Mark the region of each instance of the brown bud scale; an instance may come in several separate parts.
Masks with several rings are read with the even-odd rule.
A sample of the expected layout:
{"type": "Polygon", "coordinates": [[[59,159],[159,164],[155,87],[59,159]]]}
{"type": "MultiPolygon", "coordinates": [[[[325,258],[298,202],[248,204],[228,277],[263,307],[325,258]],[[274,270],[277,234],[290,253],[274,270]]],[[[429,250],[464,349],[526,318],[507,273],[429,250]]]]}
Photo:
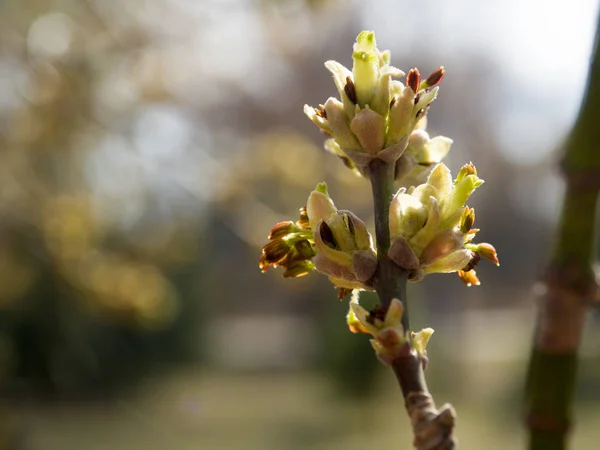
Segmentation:
{"type": "Polygon", "coordinates": [[[433,87],[440,83],[444,77],[445,73],[445,68],[442,66],[440,66],[427,78],[425,82],[428,87],[433,87]]]}
{"type": "Polygon", "coordinates": [[[417,68],[414,68],[408,71],[406,82],[408,87],[412,89],[414,93],[416,93],[420,90],[421,78],[420,74],[417,68]]]}
{"type": "Polygon", "coordinates": [[[321,238],[326,245],[333,249],[337,249],[337,244],[334,237],[331,229],[328,224],[324,221],[322,221],[318,229],[320,234],[321,238]]]}
{"type": "Polygon", "coordinates": [[[352,103],[356,105],[358,103],[355,85],[354,84],[350,76],[349,75],[346,79],[346,84],[344,88],[344,91],[352,103]]]}

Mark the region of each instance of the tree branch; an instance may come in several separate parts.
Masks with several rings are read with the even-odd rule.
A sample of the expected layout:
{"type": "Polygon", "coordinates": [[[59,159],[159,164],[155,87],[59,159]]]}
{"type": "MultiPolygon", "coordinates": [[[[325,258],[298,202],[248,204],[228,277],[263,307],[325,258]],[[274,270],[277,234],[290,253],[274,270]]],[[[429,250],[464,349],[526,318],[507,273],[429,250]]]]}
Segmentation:
{"type": "MultiPolygon", "coordinates": [[[[414,349],[405,356],[394,359],[392,368],[399,384],[405,400],[405,405],[413,427],[414,447],[420,450],[437,450],[454,448],[455,440],[452,434],[455,421],[455,414],[451,405],[445,405],[438,411],[427,387],[424,375],[423,362],[414,349]]],[[[394,165],[375,159],[369,166],[369,175],[373,193],[378,266],[374,279],[375,287],[382,307],[387,310],[392,299],[397,298],[402,302],[404,309],[402,324],[405,330],[410,332],[406,287],[408,279],[408,272],[397,265],[387,256],[390,245],[389,218],[389,209],[393,195],[394,165]]]]}
{"type": "Polygon", "coordinates": [[[585,318],[596,292],[596,285],[592,268],[595,233],[595,221],[598,196],[600,188],[600,129],[597,124],[600,113],[600,27],[596,34],[595,45],[586,90],[577,121],[567,142],[562,167],[567,186],[557,233],[557,241],[545,276],[546,292],[540,299],[535,337],[530,362],[526,388],[526,423],[530,433],[529,450],[565,450],[571,421],[572,400],[575,387],[578,351],[585,318]]]}

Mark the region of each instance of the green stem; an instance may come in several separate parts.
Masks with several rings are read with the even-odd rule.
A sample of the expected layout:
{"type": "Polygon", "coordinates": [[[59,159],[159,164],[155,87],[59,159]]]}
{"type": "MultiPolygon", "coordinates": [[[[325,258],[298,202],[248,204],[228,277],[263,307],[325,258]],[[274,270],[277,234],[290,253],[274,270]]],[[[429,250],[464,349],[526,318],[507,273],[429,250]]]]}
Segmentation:
{"type": "Polygon", "coordinates": [[[397,298],[403,303],[404,309],[402,324],[405,330],[410,330],[406,288],[409,273],[397,266],[387,255],[390,246],[389,215],[390,204],[394,194],[394,165],[386,163],[380,160],[374,160],[369,167],[369,172],[373,195],[374,207],[375,232],[378,260],[378,270],[376,274],[376,289],[382,306],[387,308],[393,298],[397,298]]]}
{"type": "MultiPolygon", "coordinates": [[[[399,299],[404,307],[404,313],[402,319],[402,324],[405,330],[410,330],[406,289],[408,278],[408,272],[394,263],[387,255],[390,246],[389,215],[390,204],[394,193],[394,165],[385,163],[379,160],[374,160],[369,167],[369,172],[374,202],[375,230],[378,259],[378,267],[375,277],[375,286],[381,305],[386,309],[393,298],[399,299]]],[[[399,359],[392,367],[400,385],[405,399],[410,392],[427,392],[421,361],[418,357],[399,359]]]]}
{"type": "Polygon", "coordinates": [[[375,224],[377,251],[379,255],[387,254],[390,246],[389,221],[389,213],[390,205],[394,192],[394,165],[386,163],[380,160],[373,160],[369,167],[369,172],[373,195],[374,205],[375,224]]]}
{"type": "Polygon", "coordinates": [[[578,118],[566,145],[563,168],[567,183],[557,235],[557,239],[549,265],[547,280],[548,289],[540,302],[536,333],[528,373],[526,391],[527,424],[530,431],[529,450],[562,450],[566,448],[568,431],[571,421],[572,400],[575,388],[579,345],[586,314],[593,299],[596,287],[592,265],[594,247],[596,207],[600,188],[600,127],[596,126],[600,114],[600,18],[586,92],[584,96],[578,118]]]}

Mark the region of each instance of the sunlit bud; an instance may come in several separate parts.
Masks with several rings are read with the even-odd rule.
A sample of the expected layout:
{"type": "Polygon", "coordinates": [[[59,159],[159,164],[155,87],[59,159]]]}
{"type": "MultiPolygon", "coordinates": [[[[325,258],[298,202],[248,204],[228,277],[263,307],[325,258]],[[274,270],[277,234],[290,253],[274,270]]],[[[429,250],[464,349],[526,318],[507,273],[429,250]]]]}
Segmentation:
{"type": "Polygon", "coordinates": [[[355,302],[353,298],[350,304],[350,309],[352,312],[350,316],[352,320],[361,326],[354,326],[358,331],[370,334],[375,336],[379,332],[379,328],[373,324],[370,318],[370,313],[358,303],[358,301],[355,302]]]}
{"type": "Polygon", "coordinates": [[[469,248],[475,252],[482,257],[489,260],[498,266],[500,265],[498,259],[496,250],[491,244],[487,243],[481,243],[474,245],[469,245],[469,248]]]}
{"type": "Polygon", "coordinates": [[[466,249],[459,249],[439,259],[427,266],[423,266],[425,273],[446,273],[457,272],[466,266],[471,259],[472,255],[471,251],[466,249]]]}
{"type": "Polygon", "coordinates": [[[416,350],[420,357],[425,357],[427,354],[426,348],[429,341],[434,331],[432,328],[425,328],[418,332],[412,332],[412,340],[413,348],[416,350]]]}
{"type": "Polygon", "coordinates": [[[359,141],[363,149],[369,153],[375,154],[382,149],[385,141],[385,120],[381,115],[367,107],[356,115],[350,124],[350,128],[359,141]]]}
{"type": "MultiPolygon", "coordinates": [[[[413,110],[416,114],[416,118],[419,120],[422,120],[424,111],[429,107],[429,105],[436,99],[439,89],[438,85],[437,87],[429,88],[420,92],[415,98],[415,105],[413,110]]],[[[413,123],[413,128],[415,125],[413,123]]]]}
{"type": "Polygon", "coordinates": [[[415,255],[420,257],[424,249],[429,245],[431,241],[436,235],[440,227],[440,216],[437,198],[430,197],[429,201],[430,203],[425,224],[410,240],[410,244],[415,255]]]}
{"type": "Polygon", "coordinates": [[[453,187],[451,172],[445,164],[441,163],[434,167],[427,180],[427,183],[435,188],[437,193],[437,197],[440,201],[446,201],[451,194],[453,187]]]}
{"type": "Polygon", "coordinates": [[[272,229],[268,237],[271,240],[281,238],[293,232],[296,228],[293,222],[289,221],[283,221],[285,222],[280,222],[275,225],[272,229]]]}
{"type": "Polygon", "coordinates": [[[311,245],[308,241],[309,240],[298,240],[294,245],[295,248],[300,256],[304,259],[309,259],[316,255],[311,245]]]}
{"type": "Polygon", "coordinates": [[[379,73],[379,53],[376,47],[375,34],[370,31],[363,31],[358,36],[354,45],[353,58],[353,70],[354,82],[358,103],[362,107],[369,103],[373,97],[377,84],[379,73]]]}
{"type": "MultiPolygon", "coordinates": [[[[276,263],[282,259],[288,254],[290,247],[289,243],[281,239],[277,239],[272,241],[265,245],[263,249],[263,253],[265,262],[271,264],[276,263]]],[[[263,271],[267,270],[265,268],[263,271]]]]}
{"type": "Polygon", "coordinates": [[[421,78],[420,74],[417,68],[412,68],[407,74],[406,81],[406,85],[412,89],[413,93],[417,93],[420,90],[421,78]]]}
{"type": "Polygon", "coordinates": [[[466,232],[464,236],[464,240],[465,244],[468,243],[469,243],[473,240],[476,235],[480,230],[476,228],[472,228],[467,232],[466,232]]]}
{"type": "Polygon", "coordinates": [[[475,166],[474,166],[472,162],[469,163],[464,165],[463,165],[459,171],[455,180],[456,184],[460,183],[464,178],[470,175],[477,175],[477,171],[475,166]]]}
{"type": "Polygon", "coordinates": [[[404,312],[404,307],[401,301],[395,298],[390,302],[390,304],[385,315],[383,327],[396,327],[400,326],[402,317],[404,312]]]}
{"type": "Polygon", "coordinates": [[[308,217],[307,210],[306,206],[304,206],[300,208],[300,217],[296,224],[299,228],[304,229],[310,229],[310,223],[308,217]]]}
{"type": "Polygon", "coordinates": [[[480,282],[476,274],[476,270],[471,270],[467,272],[465,272],[461,270],[460,269],[457,273],[461,280],[466,286],[479,285],[480,285],[480,282]]]}
{"type": "Polygon", "coordinates": [[[340,96],[340,97],[349,120],[352,118],[354,114],[356,101],[356,96],[353,83],[352,82],[352,74],[346,67],[335,61],[327,61],[324,66],[332,73],[336,87],[340,96]],[[353,93],[353,97],[352,99],[348,96],[348,92],[353,93]]]}
{"type": "Polygon", "coordinates": [[[353,235],[356,248],[360,250],[366,250],[372,248],[372,239],[370,234],[367,229],[365,223],[353,213],[350,211],[342,210],[344,211],[339,211],[344,214],[347,220],[348,228],[349,232],[353,235]]]}
{"type": "Polygon", "coordinates": [[[435,86],[441,82],[445,74],[445,70],[443,66],[439,66],[425,81],[421,82],[420,89],[424,89],[435,86]]]}
{"type": "Polygon", "coordinates": [[[326,183],[320,183],[317,187],[310,195],[307,202],[306,209],[309,220],[310,227],[313,231],[316,230],[319,221],[328,219],[333,214],[338,211],[331,199],[327,194],[326,183]]]}
{"type": "Polygon", "coordinates": [[[475,219],[475,213],[473,208],[465,208],[462,215],[460,223],[460,230],[462,233],[466,233],[470,231],[473,226],[475,219]]]}
{"type": "Polygon", "coordinates": [[[300,277],[305,275],[311,272],[315,267],[311,262],[303,260],[292,261],[286,268],[282,276],[286,278],[291,278],[300,277]]]}
{"type": "Polygon", "coordinates": [[[329,135],[332,135],[332,130],[330,125],[326,117],[326,113],[325,116],[320,109],[318,110],[311,106],[304,104],[304,112],[307,117],[316,125],[323,131],[329,135]]]}
{"type": "Polygon", "coordinates": [[[322,232],[331,233],[332,239],[335,243],[334,248],[347,252],[356,250],[356,246],[354,237],[349,228],[347,216],[339,211],[334,214],[325,222],[321,228],[322,232]]]}
{"type": "Polygon", "coordinates": [[[390,108],[388,127],[385,144],[387,146],[393,145],[400,141],[408,135],[410,131],[410,126],[415,119],[413,112],[414,104],[414,91],[408,87],[403,90],[401,94],[397,95],[393,104],[390,108]]]}
{"type": "Polygon", "coordinates": [[[401,188],[391,201],[390,208],[390,214],[389,221],[391,238],[394,239],[400,236],[410,239],[418,231],[422,228],[425,223],[427,216],[427,209],[418,199],[411,195],[405,193],[405,189],[401,188]]]}
{"type": "Polygon", "coordinates": [[[378,357],[384,364],[389,365],[393,363],[395,359],[406,356],[410,353],[411,349],[409,342],[408,336],[401,323],[404,310],[402,303],[397,299],[392,299],[387,311],[381,307],[377,307],[372,311],[368,311],[358,304],[358,297],[353,295],[350,305],[350,310],[347,316],[347,322],[351,331],[371,334],[374,338],[370,342],[378,357]]]}
{"type": "Polygon", "coordinates": [[[399,236],[392,241],[388,254],[391,259],[400,267],[407,270],[413,270],[419,268],[419,261],[405,237],[399,236]]]}
{"type": "MultiPolygon", "coordinates": [[[[460,182],[455,181],[453,190],[450,198],[447,204],[446,210],[444,214],[444,218],[448,218],[463,207],[470,196],[476,189],[485,182],[474,174],[464,176],[460,182]]],[[[457,217],[456,222],[457,224],[462,216],[462,211],[460,211],[460,216],[457,217]]]]}
{"type": "MultiPolygon", "coordinates": [[[[358,318],[356,314],[355,310],[352,305],[357,304],[358,306],[358,301],[354,302],[354,297],[353,295],[346,317],[347,324],[351,332],[357,334],[359,333],[370,334],[370,332],[361,322],[358,318]]],[[[358,307],[363,310],[365,314],[369,314],[359,305],[358,307]]]]}
{"type": "Polygon", "coordinates": [[[389,65],[391,60],[391,53],[388,49],[383,51],[379,51],[379,61],[380,67],[382,66],[389,65]]]}
{"type": "Polygon", "coordinates": [[[390,84],[392,81],[392,77],[400,78],[400,77],[404,76],[404,72],[394,67],[387,65],[381,67],[377,86],[373,97],[369,105],[371,109],[375,111],[385,118],[386,118],[389,113],[390,107],[390,96],[391,92],[390,84]]]}
{"type": "Polygon", "coordinates": [[[420,164],[434,164],[440,162],[448,153],[453,142],[451,139],[443,136],[437,136],[433,138],[430,138],[428,133],[421,129],[412,131],[409,138],[409,143],[406,151],[413,155],[420,164]]]}
{"type": "Polygon", "coordinates": [[[356,137],[351,131],[349,122],[342,103],[338,100],[334,98],[329,98],[325,104],[325,110],[327,114],[329,124],[332,131],[332,136],[339,145],[344,149],[352,149],[357,150],[361,148],[360,144],[356,137]]]}
{"type": "Polygon", "coordinates": [[[331,249],[327,250],[321,248],[316,242],[317,254],[312,261],[314,263],[316,270],[321,273],[340,280],[344,280],[344,283],[336,284],[337,287],[345,287],[349,288],[360,287],[360,282],[357,286],[350,284],[346,284],[345,281],[351,282],[353,281],[357,281],[352,269],[353,265],[353,258],[351,254],[338,251],[331,249]]]}
{"type": "MultiPolygon", "coordinates": [[[[452,230],[446,230],[440,232],[432,239],[427,247],[423,251],[420,257],[421,264],[425,266],[430,266],[435,262],[449,255],[462,247],[463,244],[462,235],[452,230]]],[[[460,270],[465,265],[462,265],[447,271],[460,270]]]]}

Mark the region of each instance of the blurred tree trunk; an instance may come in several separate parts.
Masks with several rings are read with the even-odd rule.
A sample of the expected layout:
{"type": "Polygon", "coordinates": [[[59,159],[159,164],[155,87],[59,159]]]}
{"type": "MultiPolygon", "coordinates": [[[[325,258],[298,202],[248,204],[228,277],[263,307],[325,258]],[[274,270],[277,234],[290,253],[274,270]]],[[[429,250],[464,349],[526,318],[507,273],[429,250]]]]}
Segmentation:
{"type": "Polygon", "coordinates": [[[596,207],[600,185],[600,27],[596,35],[586,89],[577,120],[567,141],[561,167],[566,183],[566,190],[554,249],[544,278],[546,289],[539,301],[537,323],[526,388],[526,421],[530,433],[529,448],[533,450],[560,450],[566,448],[568,433],[571,423],[571,410],[575,384],[579,345],[587,314],[596,296],[597,288],[592,264],[594,256],[596,207]]]}

